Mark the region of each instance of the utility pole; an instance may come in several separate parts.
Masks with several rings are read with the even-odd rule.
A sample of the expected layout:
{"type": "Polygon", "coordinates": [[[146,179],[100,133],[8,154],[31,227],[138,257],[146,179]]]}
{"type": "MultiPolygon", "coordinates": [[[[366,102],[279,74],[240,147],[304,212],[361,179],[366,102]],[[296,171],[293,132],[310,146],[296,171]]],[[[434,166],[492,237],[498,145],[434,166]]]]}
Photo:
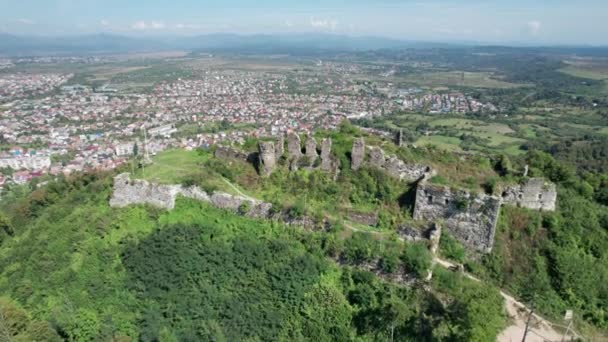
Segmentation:
{"type": "Polygon", "coordinates": [[[525,342],[531,321],[534,314],[534,308],[532,305],[530,311],[526,324],[525,331],[523,337],[522,342],[525,342]]]}

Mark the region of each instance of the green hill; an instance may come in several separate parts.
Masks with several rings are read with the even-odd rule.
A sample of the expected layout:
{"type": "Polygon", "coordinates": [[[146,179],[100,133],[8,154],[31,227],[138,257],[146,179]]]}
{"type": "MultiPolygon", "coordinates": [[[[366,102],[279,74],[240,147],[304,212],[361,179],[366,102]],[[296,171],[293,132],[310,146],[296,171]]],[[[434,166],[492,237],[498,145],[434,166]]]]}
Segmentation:
{"type": "MultiPolygon", "coordinates": [[[[244,162],[218,160],[209,151],[175,152],[157,156],[160,162],[135,172],[139,178],[201,186],[207,190],[236,190],[273,203],[276,207],[330,221],[328,230],[308,230],[274,221],[242,217],[198,201],[180,198],[171,212],[141,205],[118,209],[109,206],[113,173],[93,173],[61,178],[39,188],[10,187],[0,200],[0,336],[10,341],[212,341],[373,340],[450,341],[492,341],[506,325],[502,300],[495,286],[505,288],[526,302],[533,302],[539,312],[556,319],[569,307],[575,310],[576,326],[592,333],[608,328],[608,211],[604,205],[605,175],[579,174],[544,153],[531,152],[517,159],[455,156],[440,150],[399,148],[377,137],[368,139],[404,159],[431,164],[440,173],[434,182],[475,191],[493,192],[495,184],[514,182],[519,178],[514,170],[527,163],[533,176],[544,176],[559,184],[558,212],[548,213],[507,206],[501,211],[494,249],[488,256],[467,252],[447,234],[441,241],[440,254],[462,263],[487,282],[477,284],[458,273],[435,267],[432,283],[421,282],[432,262],[425,243],[405,243],[396,238],[396,225],[411,222],[411,185],[367,168],[356,171],[344,169],[336,179],[310,169],[291,173],[280,170],[265,180],[257,175],[253,166],[244,162]],[[348,208],[380,213],[378,227],[358,226],[345,219],[348,208]],[[166,166],[179,167],[174,160],[180,160],[183,172],[167,172],[166,166]]],[[[353,135],[362,133],[346,129],[332,134],[335,155],[346,164],[353,135]]]]}

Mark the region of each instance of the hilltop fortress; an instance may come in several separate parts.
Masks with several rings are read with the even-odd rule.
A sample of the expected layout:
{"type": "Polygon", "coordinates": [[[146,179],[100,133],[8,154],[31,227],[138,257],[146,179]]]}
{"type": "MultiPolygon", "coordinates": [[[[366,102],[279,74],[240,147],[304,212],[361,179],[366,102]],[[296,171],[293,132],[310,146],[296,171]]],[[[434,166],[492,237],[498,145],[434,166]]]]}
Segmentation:
{"type": "MultiPolygon", "coordinates": [[[[556,207],[557,194],[555,185],[541,178],[526,178],[519,184],[504,187],[500,196],[473,193],[469,191],[432,184],[430,180],[437,173],[429,166],[409,163],[387,153],[378,146],[367,146],[363,138],[356,138],[353,143],[350,157],[351,169],[356,171],[364,167],[375,168],[383,171],[393,178],[415,184],[416,190],[413,219],[440,225],[467,248],[479,252],[488,253],[493,249],[495,231],[500,209],[503,204],[512,205],[535,210],[554,211],[556,207]]],[[[206,202],[216,207],[226,209],[240,214],[258,218],[274,218],[271,204],[253,199],[217,192],[209,194],[197,187],[186,187],[179,185],[159,185],[140,180],[130,180],[128,173],[115,177],[113,194],[109,204],[114,207],[123,207],[132,204],[148,204],[171,210],[174,206],[177,195],[206,202]]],[[[221,159],[235,158],[255,164],[261,177],[268,177],[279,168],[283,160],[292,172],[300,168],[315,169],[337,175],[340,171],[340,162],[332,152],[332,139],[324,138],[319,146],[313,136],[307,136],[303,148],[300,137],[296,134],[289,134],[287,138],[287,149],[285,149],[285,138],[281,137],[274,141],[259,141],[257,153],[249,154],[228,147],[218,147],[215,156],[221,159]]],[[[289,224],[306,224],[310,219],[305,218],[300,222],[284,215],[279,218],[289,224]]],[[[377,221],[377,217],[364,217],[363,223],[372,224],[377,221]]],[[[358,218],[360,214],[352,213],[348,216],[358,218]]]]}

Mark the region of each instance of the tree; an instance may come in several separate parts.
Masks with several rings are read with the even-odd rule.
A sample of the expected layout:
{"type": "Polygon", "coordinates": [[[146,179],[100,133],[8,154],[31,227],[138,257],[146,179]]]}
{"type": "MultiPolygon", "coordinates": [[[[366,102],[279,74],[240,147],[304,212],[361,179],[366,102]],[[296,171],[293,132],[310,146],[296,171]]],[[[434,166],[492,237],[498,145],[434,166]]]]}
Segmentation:
{"type": "Polygon", "coordinates": [[[510,160],[505,154],[501,155],[496,166],[496,170],[502,175],[505,176],[510,174],[514,171],[513,170],[512,164],[510,160]]]}

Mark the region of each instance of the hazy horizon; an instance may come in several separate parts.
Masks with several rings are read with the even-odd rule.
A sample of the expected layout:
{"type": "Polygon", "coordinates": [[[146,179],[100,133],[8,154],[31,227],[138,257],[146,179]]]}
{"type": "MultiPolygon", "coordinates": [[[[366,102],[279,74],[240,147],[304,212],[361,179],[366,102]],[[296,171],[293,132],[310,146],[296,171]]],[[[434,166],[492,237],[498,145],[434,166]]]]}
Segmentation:
{"type": "Polygon", "coordinates": [[[444,42],[473,42],[499,44],[545,45],[608,45],[608,22],[604,19],[608,10],[608,3],[596,0],[589,0],[575,3],[558,0],[543,4],[530,4],[523,1],[482,1],[466,0],[429,2],[382,0],[373,2],[357,0],[310,1],[306,3],[267,0],[250,3],[243,0],[211,1],[179,0],[170,2],[163,0],[120,2],[116,0],[99,1],[51,0],[34,0],[23,2],[0,0],[0,5],[8,9],[0,13],[0,32],[9,34],[57,36],[97,34],[102,33],[141,37],[178,36],[225,33],[245,35],[262,34],[295,34],[326,33],[354,36],[376,36],[400,40],[444,42]]]}

